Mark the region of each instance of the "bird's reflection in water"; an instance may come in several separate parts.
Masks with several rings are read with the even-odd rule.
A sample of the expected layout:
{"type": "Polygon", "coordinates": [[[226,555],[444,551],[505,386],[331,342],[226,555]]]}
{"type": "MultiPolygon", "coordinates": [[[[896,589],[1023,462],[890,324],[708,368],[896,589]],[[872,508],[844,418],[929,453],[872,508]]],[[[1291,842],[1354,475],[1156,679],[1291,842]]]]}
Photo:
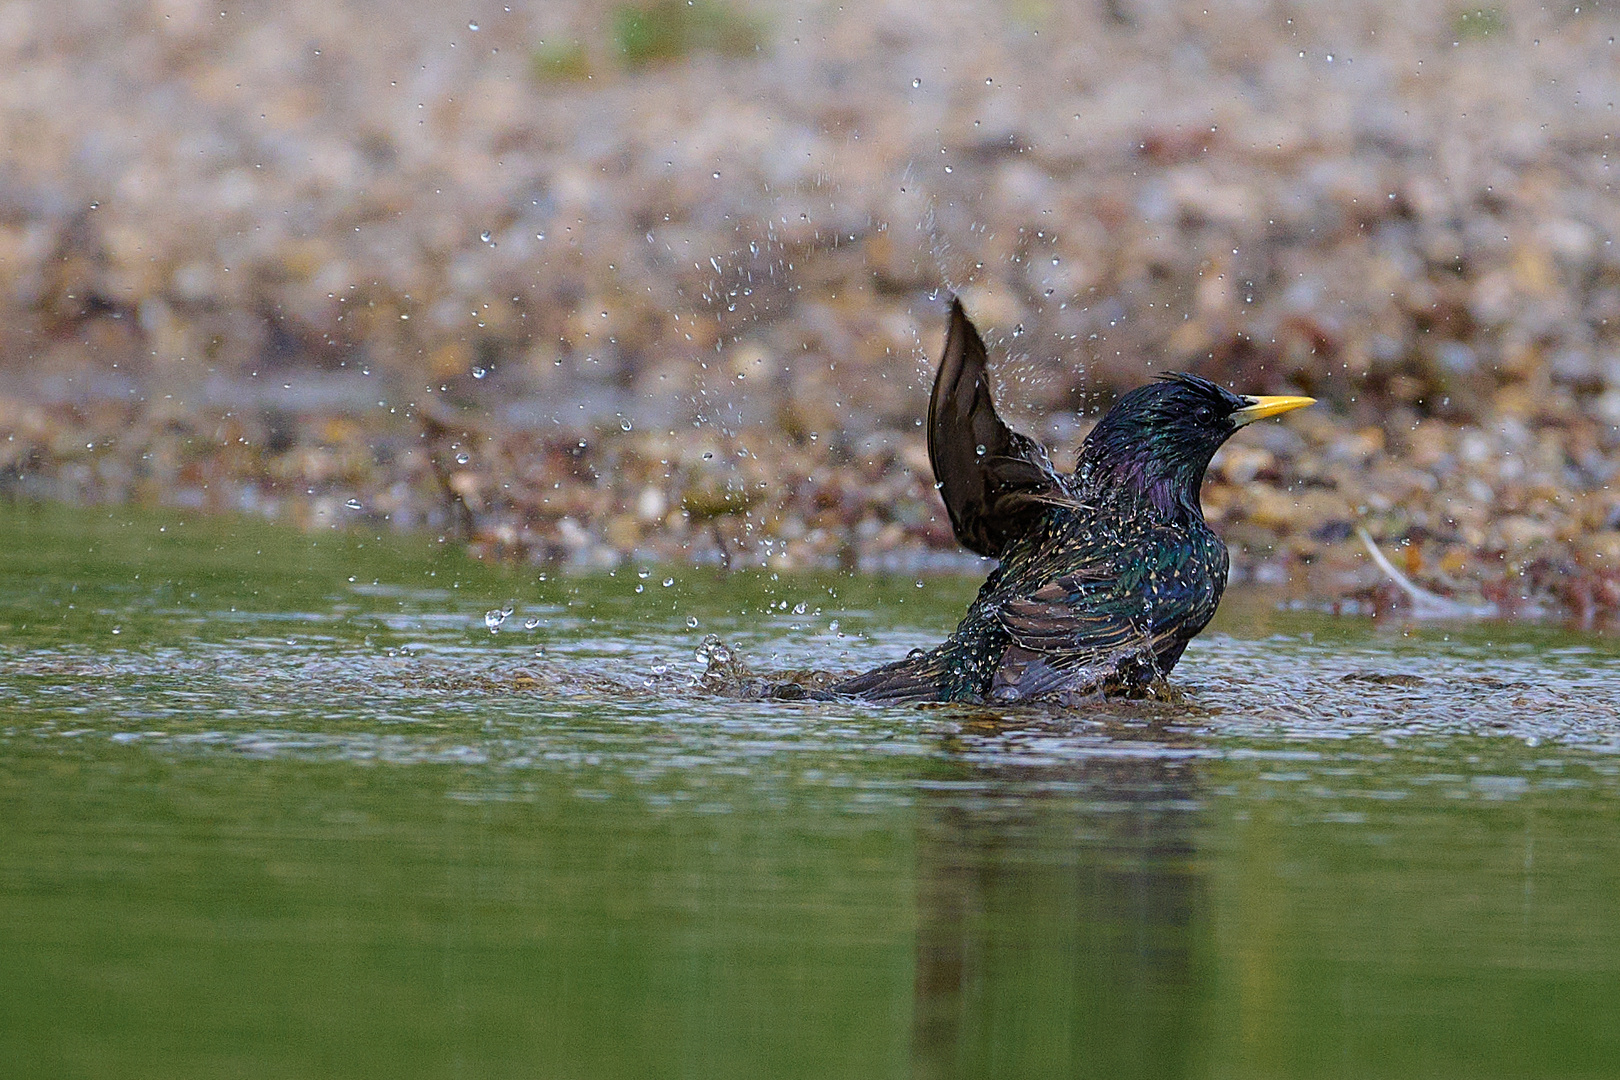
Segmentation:
{"type": "Polygon", "coordinates": [[[1070,724],[1058,731],[986,717],[970,720],[951,740],[960,767],[921,795],[913,1060],[915,1077],[998,1076],[1180,1077],[1196,1069],[1210,935],[1208,888],[1196,848],[1199,789],[1198,760],[1156,729],[1100,727],[1077,739],[1070,724]]]}

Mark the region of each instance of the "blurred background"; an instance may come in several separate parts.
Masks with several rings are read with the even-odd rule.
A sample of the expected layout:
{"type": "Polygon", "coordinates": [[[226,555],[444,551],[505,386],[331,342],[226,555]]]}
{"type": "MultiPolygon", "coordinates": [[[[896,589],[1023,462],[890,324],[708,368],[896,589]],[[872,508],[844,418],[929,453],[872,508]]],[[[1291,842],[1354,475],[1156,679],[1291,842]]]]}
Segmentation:
{"type": "Polygon", "coordinates": [[[488,555],[603,566],[628,558],[908,571],[963,565],[933,493],[921,425],[949,293],[961,292],[991,346],[1003,415],[1056,447],[1060,465],[1111,396],[1165,369],[1194,370],[1251,393],[1310,392],[1324,404],[1233,440],[1214,465],[1204,503],[1245,575],[1351,605],[1395,602],[1352,535],[1362,523],[1431,589],[1594,616],[1619,608],[1620,270],[1613,178],[1620,18],[1609,5],[995,0],[842,4],[812,0],[321,1],[15,0],[0,7],[0,464],[11,497],[150,503],[262,514],[310,526],[370,523],[437,531],[488,555]]]}

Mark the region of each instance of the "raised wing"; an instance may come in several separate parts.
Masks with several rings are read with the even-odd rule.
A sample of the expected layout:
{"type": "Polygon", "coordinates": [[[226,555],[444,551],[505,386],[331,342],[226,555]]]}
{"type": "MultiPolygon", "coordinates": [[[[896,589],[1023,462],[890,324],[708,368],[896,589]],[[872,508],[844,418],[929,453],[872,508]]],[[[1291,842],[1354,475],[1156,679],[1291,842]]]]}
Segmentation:
{"type": "Polygon", "coordinates": [[[1033,526],[1050,500],[1062,494],[1047,452],[1038,443],[1008,428],[995,411],[987,379],[985,345],[958,300],[953,300],[945,348],[931,395],[928,419],[929,460],[958,541],[972,551],[997,558],[1009,542],[1033,526]]]}
{"type": "Polygon", "coordinates": [[[1226,552],[1212,536],[1208,551],[1194,551],[1186,538],[1166,529],[1123,557],[1093,563],[1052,579],[1002,605],[998,618],[1013,640],[1002,656],[990,690],[992,698],[1015,700],[1067,690],[1088,692],[1116,679],[1143,684],[1173,668],[1186,644],[1212,618],[1225,584],[1226,552]]]}

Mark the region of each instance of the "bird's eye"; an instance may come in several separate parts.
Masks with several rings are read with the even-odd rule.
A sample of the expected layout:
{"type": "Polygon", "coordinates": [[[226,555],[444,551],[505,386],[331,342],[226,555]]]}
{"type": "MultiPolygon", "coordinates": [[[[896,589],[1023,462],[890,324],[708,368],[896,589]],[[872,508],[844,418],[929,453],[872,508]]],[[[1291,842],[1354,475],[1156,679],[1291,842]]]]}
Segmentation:
{"type": "Polygon", "coordinates": [[[1196,408],[1194,415],[1198,422],[1205,423],[1212,421],[1214,417],[1214,412],[1212,408],[1206,405],[1202,405],[1196,408]]]}

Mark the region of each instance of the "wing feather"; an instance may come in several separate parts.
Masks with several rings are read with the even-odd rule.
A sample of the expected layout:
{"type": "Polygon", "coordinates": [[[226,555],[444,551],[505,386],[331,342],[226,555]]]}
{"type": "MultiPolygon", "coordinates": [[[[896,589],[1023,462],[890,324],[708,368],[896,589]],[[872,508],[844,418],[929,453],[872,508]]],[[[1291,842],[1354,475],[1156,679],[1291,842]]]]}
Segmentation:
{"type": "Polygon", "coordinates": [[[1006,701],[1065,691],[1091,692],[1113,678],[1144,679],[1175,664],[1186,641],[1199,631],[1214,612],[1224,581],[1224,566],[1218,580],[1206,574],[1188,574],[1177,561],[1188,553],[1169,532],[1135,551],[1129,560],[1100,560],[1046,582],[1002,604],[998,616],[1013,641],[1003,655],[992,684],[991,695],[1006,701]]]}
{"type": "Polygon", "coordinates": [[[986,347],[958,300],[953,300],[945,348],[931,394],[928,418],[929,459],[958,542],[980,554],[997,558],[1009,542],[1033,527],[1049,503],[1062,501],[1064,494],[1046,450],[1035,441],[1008,428],[996,412],[988,384],[986,347]]]}

